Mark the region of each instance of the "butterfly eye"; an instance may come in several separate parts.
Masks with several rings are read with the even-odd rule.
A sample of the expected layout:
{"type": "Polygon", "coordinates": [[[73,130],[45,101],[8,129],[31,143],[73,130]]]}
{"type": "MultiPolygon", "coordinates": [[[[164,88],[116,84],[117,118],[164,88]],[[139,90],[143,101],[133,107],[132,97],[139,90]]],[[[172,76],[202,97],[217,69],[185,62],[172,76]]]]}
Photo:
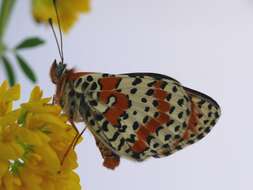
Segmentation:
{"type": "Polygon", "coordinates": [[[66,69],[66,64],[64,64],[61,62],[58,64],[56,64],[56,72],[57,78],[59,78],[65,73],[66,69]]]}

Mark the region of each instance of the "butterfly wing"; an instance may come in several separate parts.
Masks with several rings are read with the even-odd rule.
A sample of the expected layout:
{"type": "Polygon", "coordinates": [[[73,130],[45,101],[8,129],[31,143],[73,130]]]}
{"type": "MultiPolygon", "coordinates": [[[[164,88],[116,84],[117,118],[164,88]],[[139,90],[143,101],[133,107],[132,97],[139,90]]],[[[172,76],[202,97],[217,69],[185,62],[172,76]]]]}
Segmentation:
{"type": "Polygon", "coordinates": [[[215,124],[220,114],[220,109],[217,103],[209,97],[196,91],[184,87],[177,81],[169,77],[162,75],[150,73],[134,73],[118,75],[103,74],[97,73],[91,73],[85,75],[74,81],[72,85],[75,93],[81,96],[78,104],[80,114],[86,121],[92,133],[102,142],[116,154],[140,161],[144,160],[149,157],[161,157],[169,155],[199,140],[205,136],[215,124]]]}

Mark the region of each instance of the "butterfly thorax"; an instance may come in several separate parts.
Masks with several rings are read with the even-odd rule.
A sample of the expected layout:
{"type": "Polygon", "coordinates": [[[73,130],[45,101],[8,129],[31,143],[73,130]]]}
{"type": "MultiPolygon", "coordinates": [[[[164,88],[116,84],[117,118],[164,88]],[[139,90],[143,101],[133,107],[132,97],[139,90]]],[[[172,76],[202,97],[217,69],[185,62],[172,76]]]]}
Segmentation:
{"type": "Polygon", "coordinates": [[[81,102],[85,108],[86,105],[82,102],[84,102],[83,99],[84,98],[83,94],[78,93],[77,94],[73,88],[73,81],[66,81],[66,83],[65,83],[62,96],[60,98],[60,104],[63,109],[63,112],[69,116],[72,121],[79,122],[84,121],[84,119],[80,112],[80,106],[81,102]],[[82,95],[82,99],[81,97],[82,95]]]}

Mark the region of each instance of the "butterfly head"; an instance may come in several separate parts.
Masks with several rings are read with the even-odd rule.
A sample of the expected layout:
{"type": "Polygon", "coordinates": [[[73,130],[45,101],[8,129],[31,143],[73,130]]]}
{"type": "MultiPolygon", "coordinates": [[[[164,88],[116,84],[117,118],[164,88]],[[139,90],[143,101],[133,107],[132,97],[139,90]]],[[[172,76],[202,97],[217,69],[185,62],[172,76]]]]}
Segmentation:
{"type": "Polygon", "coordinates": [[[67,65],[61,62],[57,63],[57,62],[55,59],[51,67],[50,72],[50,76],[52,83],[54,83],[56,86],[56,92],[54,96],[53,102],[56,104],[60,105],[60,101],[63,94],[63,91],[65,87],[65,85],[68,79],[71,74],[72,70],[69,70],[65,67],[67,67],[67,65]]]}
{"type": "Polygon", "coordinates": [[[61,80],[65,74],[67,70],[66,68],[66,64],[64,64],[61,62],[57,63],[57,62],[55,59],[51,67],[50,72],[51,81],[55,84],[58,84],[61,80]]]}

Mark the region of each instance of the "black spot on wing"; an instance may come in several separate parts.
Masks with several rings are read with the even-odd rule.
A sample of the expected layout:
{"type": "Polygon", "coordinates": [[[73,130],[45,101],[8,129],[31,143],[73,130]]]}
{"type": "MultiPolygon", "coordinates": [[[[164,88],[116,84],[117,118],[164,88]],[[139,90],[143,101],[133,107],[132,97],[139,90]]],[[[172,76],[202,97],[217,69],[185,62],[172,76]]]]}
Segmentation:
{"type": "Polygon", "coordinates": [[[108,132],[108,121],[104,121],[102,125],[102,127],[103,131],[108,132]]]}
{"type": "Polygon", "coordinates": [[[89,102],[90,106],[97,106],[97,104],[98,104],[96,100],[92,100],[90,101],[89,102]]]}
{"type": "Polygon", "coordinates": [[[145,116],[143,119],[143,122],[144,124],[147,123],[147,122],[149,118],[149,116],[145,116]]]}
{"type": "Polygon", "coordinates": [[[147,103],[147,99],[143,97],[141,100],[143,103],[147,103]]]}
{"type": "Polygon", "coordinates": [[[125,139],[123,138],[120,139],[120,144],[118,146],[118,150],[119,152],[125,143],[125,139]]]}
{"type": "Polygon", "coordinates": [[[159,146],[159,143],[155,143],[153,146],[154,150],[155,149],[159,146]]]}
{"type": "Polygon", "coordinates": [[[164,89],[166,87],[168,83],[164,81],[162,81],[160,87],[162,89],[164,89]]]}
{"type": "Polygon", "coordinates": [[[77,89],[78,87],[82,82],[82,78],[79,78],[76,83],[75,86],[77,89]]]}
{"type": "Polygon", "coordinates": [[[139,126],[139,123],[136,121],[134,122],[132,128],[133,126],[133,130],[137,130],[139,126]]]}
{"type": "Polygon", "coordinates": [[[118,126],[119,132],[123,133],[126,132],[127,126],[125,125],[121,125],[119,128],[118,126]]]}
{"type": "Polygon", "coordinates": [[[210,126],[209,128],[208,126],[204,131],[206,132],[204,133],[209,133],[211,130],[210,126]]]}
{"type": "Polygon", "coordinates": [[[130,134],[129,138],[126,139],[127,142],[134,143],[136,142],[136,135],[132,134],[130,134]]]}
{"type": "Polygon", "coordinates": [[[147,84],[148,87],[153,87],[155,85],[156,81],[153,81],[147,84]]]}
{"type": "Polygon", "coordinates": [[[175,106],[172,106],[170,109],[169,113],[172,114],[174,112],[175,108],[175,106]]]}
{"type": "Polygon", "coordinates": [[[93,82],[93,77],[89,75],[88,77],[87,75],[87,81],[91,82],[92,80],[93,82]]]}
{"type": "Polygon", "coordinates": [[[173,94],[169,93],[166,98],[167,101],[170,101],[172,97],[172,95],[173,94]]]}
{"type": "Polygon", "coordinates": [[[172,135],[168,134],[166,136],[165,134],[164,140],[166,141],[170,140],[171,136],[172,135]]]}
{"type": "Polygon", "coordinates": [[[141,158],[139,153],[134,153],[130,156],[133,156],[131,157],[137,160],[138,161],[142,161],[140,160],[141,158]]]}
{"type": "Polygon", "coordinates": [[[152,140],[156,138],[150,135],[147,137],[147,142],[150,146],[152,140]]]}
{"type": "Polygon", "coordinates": [[[141,83],[143,81],[139,78],[135,78],[133,82],[132,83],[133,86],[135,86],[141,83]]]}
{"type": "Polygon", "coordinates": [[[104,118],[102,114],[97,114],[96,116],[95,114],[95,119],[98,121],[100,121],[104,118]]]}
{"type": "Polygon", "coordinates": [[[82,91],[85,91],[86,89],[89,85],[89,83],[87,82],[83,82],[81,89],[82,87],[82,91]]]}
{"type": "Polygon", "coordinates": [[[91,90],[95,90],[97,87],[97,83],[95,82],[93,82],[91,86],[91,90]]]}
{"type": "Polygon", "coordinates": [[[174,128],[175,132],[178,132],[180,128],[180,125],[178,125],[174,128]]]}
{"type": "Polygon", "coordinates": [[[112,142],[112,141],[116,141],[117,139],[120,135],[120,133],[119,132],[115,132],[112,138],[108,139],[108,140],[112,142]]]}
{"type": "Polygon", "coordinates": [[[75,92],[76,91],[72,90],[69,92],[69,96],[72,97],[75,95],[75,92]]]}
{"type": "Polygon", "coordinates": [[[172,90],[175,94],[178,90],[179,89],[175,86],[173,86],[172,90]]]}
{"type": "Polygon", "coordinates": [[[184,99],[182,98],[178,100],[177,103],[178,105],[182,107],[184,103],[184,99]]]}
{"type": "Polygon", "coordinates": [[[137,92],[137,88],[134,88],[130,90],[131,95],[132,94],[135,94],[137,92]]]}
{"type": "Polygon", "coordinates": [[[89,122],[91,126],[94,126],[95,125],[95,121],[94,120],[90,120],[90,122],[89,122]]]}
{"type": "Polygon", "coordinates": [[[178,115],[178,117],[180,120],[183,116],[184,112],[180,112],[178,115]]]}
{"type": "Polygon", "coordinates": [[[150,109],[151,108],[147,106],[146,108],[145,106],[145,110],[147,113],[150,109]]]}
{"type": "Polygon", "coordinates": [[[126,112],[124,112],[123,116],[122,114],[122,119],[125,120],[129,118],[129,114],[126,112]]]}
{"type": "Polygon", "coordinates": [[[150,89],[146,91],[146,95],[150,96],[153,95],[154,91],[153,89],[150,89]]]}
{"type": "Polygon", "coordinates": [[[216,113],[214,114],[216,119],[220,116],[218,112],[214,112],[216,113]]]}

